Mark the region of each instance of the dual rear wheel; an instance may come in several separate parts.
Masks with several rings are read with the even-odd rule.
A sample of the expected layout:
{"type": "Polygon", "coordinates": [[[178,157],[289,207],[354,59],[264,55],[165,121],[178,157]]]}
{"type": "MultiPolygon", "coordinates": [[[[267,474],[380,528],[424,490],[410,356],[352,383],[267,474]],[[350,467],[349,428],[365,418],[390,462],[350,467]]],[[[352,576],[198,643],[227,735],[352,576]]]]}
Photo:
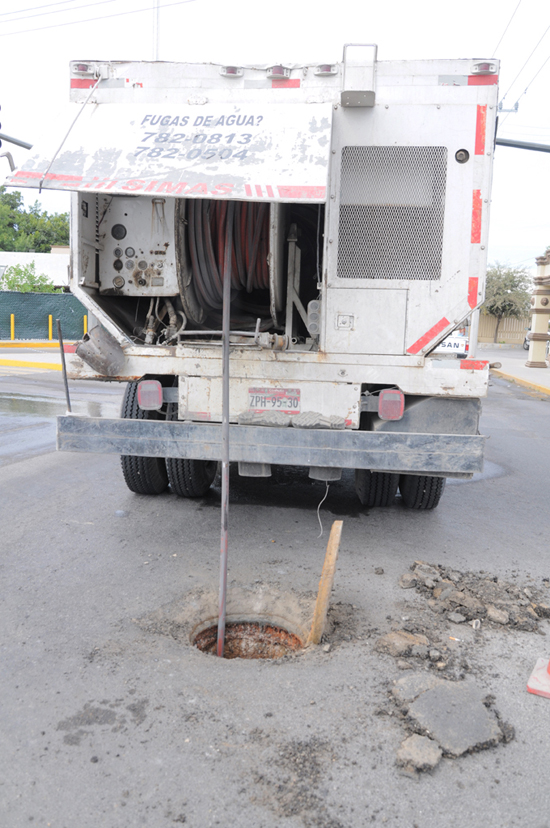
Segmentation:
{"type": "Polygon", "coordinates": [[[445,486],[446,479],[432,476],[409,475],[378,472],[362,469],[357,469],[355,473],[355,488],[361,504],[367,508],[378,507],[386,507],[392,504],[398,489],[398,487],[405,507],[418,510],[432,510],[438,505],[445,486]]]}
{"type": "MultiPolygon", "coordinates": [[[[122,471],[127,487],[136,494],[153,495],[161,494],[169,487],[178,496],[191,498],[204,496],[214,481],[217,469],[217,462],[193,459],[149,457],[122,455],[121,460],[122,471]]],[[[124,397],[121,414],[124,419],[177,419],[177,404],[168,403],[161,411],[145,411],[139,408],[137,397],[138,381],[128,383],[124,397]]]]}
{"type": "MultiPolygon", "coordinates": [[[[213,461],[177,458],[166,458],[123,455],[121,459],[122,472],[127,486],[133,493],[145,495],[161,494],[169,487],[179,497],[193,498],[205,496],[212,484],[217,473],[217,463],[213,461]]],[[[357,494],[362,505],[367,508],[386,507],[392,504],[399,488],[404,505],[408,508],[419,510],[430,510],[438,505],[445,486],[445,478],[377,472],[358,468],[355,473],[355,485],[357,494]]],[[[139,408],[137,397],[138,381],[128,383],[122,404],[122,417],[126,419],[177,419],[177,404],[169,403],[160,411],[145,411],[139,408]]]]}

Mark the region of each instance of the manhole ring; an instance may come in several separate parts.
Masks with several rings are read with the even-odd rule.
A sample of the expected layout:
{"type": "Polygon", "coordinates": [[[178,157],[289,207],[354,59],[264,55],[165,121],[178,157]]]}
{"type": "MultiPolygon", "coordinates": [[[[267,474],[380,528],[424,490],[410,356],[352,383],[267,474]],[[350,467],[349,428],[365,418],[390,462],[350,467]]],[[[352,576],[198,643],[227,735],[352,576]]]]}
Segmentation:
{"type": "MultiPolygon", "coordinates": [[[[246,659],[277,659],[286,655],[299,652],[303,647],[303,642],[297,635],[277,625],[264,621],[235,620],[226,623],[224,649],[224,658],[229,659],[241,658],[246,659]]],[[[216,654],[217,640],[217,625],[211,625],[197,631],[192,638],[192,644],[202,652],[209,654],[216,654]]]]}

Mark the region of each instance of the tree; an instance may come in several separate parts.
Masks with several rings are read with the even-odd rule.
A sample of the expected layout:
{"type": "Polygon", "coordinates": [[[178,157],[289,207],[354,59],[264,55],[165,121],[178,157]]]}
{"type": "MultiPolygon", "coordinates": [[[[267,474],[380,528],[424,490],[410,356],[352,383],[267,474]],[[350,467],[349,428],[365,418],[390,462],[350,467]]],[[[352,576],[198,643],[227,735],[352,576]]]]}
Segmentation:
{"type": "Polygon", "coordinates": [[[501,320],[508,317],[520,318],[528,313],[530,306],[531,279],[528,272],[525,268],[515,268],[501,264],[497,262],[489,267],[487,271],[486,292],[486,299],[482,307],[482,313],[496,316],[497,322],[493,341],[497,342],[498,332],[501,320]]]}
{"type": "Polygon", "coordinates": [[[24,293],[31,292],[52,293],[63,292],[63,289],[57,289],[49,280],[45,274],[36,274],[35,269],[35,263],[33,261],[28,265],[20,265],[18,264],[8,267],[0,278],[0,290],[16,291],[24,293]]]}
{"type": "Polygon", "coordinates": [[[27,210],[24,205],[23,198],[19,191],[7,191],[5,187],[0,186],[0,250],[7,251],[25,252],[32,251],[49,253],[52,245],[69,245],[69,213],[53,214],[41,210],[38,200],[27,210]]]}

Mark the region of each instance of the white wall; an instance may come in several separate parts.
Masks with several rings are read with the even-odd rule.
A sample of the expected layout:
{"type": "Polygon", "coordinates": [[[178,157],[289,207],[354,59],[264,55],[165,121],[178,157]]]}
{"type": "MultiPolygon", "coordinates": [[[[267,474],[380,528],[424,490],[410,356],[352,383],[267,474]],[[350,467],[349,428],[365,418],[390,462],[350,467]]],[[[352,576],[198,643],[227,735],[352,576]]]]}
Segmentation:
{"type": "Polygon", "coordinates": [[[53,284],[61,286],[68,285],[69,281],[68,270],[70,256],[69,252],[47,253],[11,252],[0,251],[0,276],[3,271],[4,267],[8,267],[16,264],[27,265],[34,261],[36,274],[45,274],[53,284]]]}

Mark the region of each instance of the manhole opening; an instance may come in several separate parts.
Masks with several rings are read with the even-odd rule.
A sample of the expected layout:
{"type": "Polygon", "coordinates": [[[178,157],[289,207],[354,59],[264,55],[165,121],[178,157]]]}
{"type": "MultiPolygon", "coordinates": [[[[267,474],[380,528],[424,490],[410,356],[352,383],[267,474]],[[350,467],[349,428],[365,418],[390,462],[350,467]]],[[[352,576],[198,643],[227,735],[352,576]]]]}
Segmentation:
{"type": "MultiPolygon", "coordinates": [[[[301,639],[296,635],[281,627],[266,622],[234,621],[226,624],[224,648],[224,658],[229,659],[241,658],[246,659],[275,659],[301,650],[303,646],[301,639]]],[[[212,625],[197,633],[194,637],[192,643],[202,652],[216,655],[217,641],[217,625],[212,625]]]]}

